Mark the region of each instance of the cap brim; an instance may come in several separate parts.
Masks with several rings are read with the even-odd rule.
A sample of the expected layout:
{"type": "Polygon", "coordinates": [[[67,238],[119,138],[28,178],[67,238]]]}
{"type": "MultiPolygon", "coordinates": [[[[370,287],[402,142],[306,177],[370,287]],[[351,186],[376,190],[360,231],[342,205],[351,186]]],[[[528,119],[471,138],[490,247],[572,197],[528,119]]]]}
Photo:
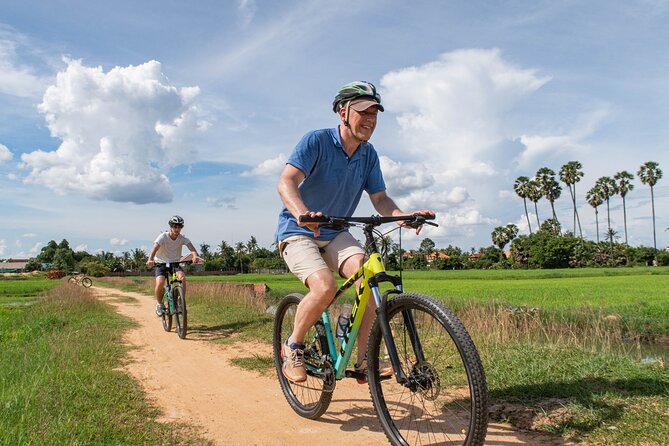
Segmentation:
{"type": "Polygon", "coordinates": [[[373,106],[377,107],[380,112],[384,112],[384,107],[376,101],[369,99],[360,99],[351,101],[350,107],[356,111],[361,112],[373,106]]]}

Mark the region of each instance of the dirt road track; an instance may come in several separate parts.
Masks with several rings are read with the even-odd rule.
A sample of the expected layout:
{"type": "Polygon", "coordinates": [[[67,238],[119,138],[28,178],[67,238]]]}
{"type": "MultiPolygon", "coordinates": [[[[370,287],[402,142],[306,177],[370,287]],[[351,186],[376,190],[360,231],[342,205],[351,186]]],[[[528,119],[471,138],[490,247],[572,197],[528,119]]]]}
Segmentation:
{"type": "MultiPolygon", "coordinates": [[[[338,382],[329,411],[317,421],[307,420],[296,415],[287,404],[276,379],[249,372],[232,365],[230,359],[237,356],[252,356],[238,344],[234,346],[220,346],[189,334],[186,340],[180,340],[174,332],[166,334],[154,312],[155,304],[153,298],[140,294],[98,287],[92,287],[97,296],[113,305],[119,313],[135,321],[139,325],[126,333],[124,340],[132,346],[127,372],[141,383],[151,400],[163,413],[162,421],[175,421],[188,423],[202,428],[203,435],[220,445],[320,445],[341,444],[388,445],[372,406],[367,388],[350,379],[338,382]],[[119,297],[131,297],[137,301],[132,303],[119,297]]],[[[505,445],[552,446],[567,445],[562,439],[518,431],[508,424],[490,424],[486,445],[505,445]]],[[[272,347],[264,347],[269,354],[272,347]]]]}

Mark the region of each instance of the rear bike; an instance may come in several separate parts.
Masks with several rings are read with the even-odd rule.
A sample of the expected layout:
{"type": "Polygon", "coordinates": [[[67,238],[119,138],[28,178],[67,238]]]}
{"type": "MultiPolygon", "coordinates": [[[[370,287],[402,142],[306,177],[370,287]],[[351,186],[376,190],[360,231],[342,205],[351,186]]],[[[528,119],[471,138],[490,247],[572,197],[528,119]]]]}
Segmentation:
{"type": "Polygon", "coordinates": [[[299,383],[291,382],[282,374],[281,346],[293,330],[295,314],[303,296],[296,293],[284,297],[276,309],[273,333],[275,364],[281,388],[291,408],[304,418],[315,419],[327,411],[338,380],[349,377],[368,383],[372,402],[387,438],[394,445],[482,445],[487,431],[487,387],[483,367],[475,345],[457,316],[436,299],[423,294],[404,291],[401,276],[387,275],[374,237],[384,237],[375,228],[384,223],[401,221],[405,225],[416,227],[427,222],[422,216],[344,218],[324,216],[301,221],[319,221],[336,228],[363,226],[369,258],[337,291],[334,300],[361,279],[349,321],[337,349],[328,308],[307,332],[303,360],[307,374],[306,382],[299,383]],[[368,340],[367,369],[363,371],[347,368],[370,297],[377,305],[376,317],[368,340]],[[392,363],[393,375],[382,377],[379,372],[382,361],[392,363]],[[382,295],[380,288],[383,283],[391,284],[382,295]]]}
{"type": "Polygon", "coordinates": [[[177,277],[177,267],[183,264],[193,263],[190,260],[165,263],[156,263],[156,267],[164,267],[168,270],[165,275],[166,279],[165,291],[162,300],[163,310],[161,318],[163,327],[165,331],[171,331],[174,319],[177,334],[181,339],[185,339],[187,332],[187,310],[185,292],[182,282],[177,277]]]}
{"type": "Polygon", "coordinates": [[[75,275],[71,276],[68,280],[68,283],[75,284],[79,284],[86,288],[88,288],[92,286],[92,280],[88,277],[87,276],[82,274],[77,274],[79,275],[75,275]]]}

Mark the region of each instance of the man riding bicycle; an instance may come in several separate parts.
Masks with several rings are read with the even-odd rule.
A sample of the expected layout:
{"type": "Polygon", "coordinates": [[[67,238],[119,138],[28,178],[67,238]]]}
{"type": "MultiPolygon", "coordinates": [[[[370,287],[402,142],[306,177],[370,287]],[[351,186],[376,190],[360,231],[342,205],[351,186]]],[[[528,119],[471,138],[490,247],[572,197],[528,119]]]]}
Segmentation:
{"type": "MultiPolygon", "coordinates": [[[[303,364],[304,340],[307,331],[331,303],[338,286],[332,272],[336,272],[342,277],[348,277],[360,268],[365,258],[365,251],[347,229],[337,230],[319,227],[317,223],[299,223],[300,215],[317,216],[327,215],[340,216],[351,216],[357,207],[363,191],[367,192],[376,211],[383,216],[420,214],[434,219],[434,213],[428,209],[410,213],[403,212],[387,194],[377,153],[369,141],[376,127],[378,112],[384,112],[380,97],[374,85],[368,82],[356,81],[343,86],[333,100],[333,111],[338,114],[341,122],[336,128],[317,130],[307,133],[296,146],[279,177],[278,191],[284,205],[279,217],[276,239],[280,254],[290,269],[309,289],[297,308],[293,332],[282,345],[283,375],[292,382],[306,381],[306,371],[303,364]]],[[[367,341],[375,315],[376,303],[370,299],[371,311],[366,311],[360,328],[356,371],[366,371],[367,341]]],[[[383,377],[393,373],[390,364],[382,364],[379,371],[383,377]]]]}
{"type": "MultiPolygon", "coordinates": [[[[184,221],[181,216],[175,215],[169,221],[170,231],[163,232],[155,240],[147,261],[147,266],[152,267],[157,263],[168,263],[177,261],[181,259],[182,247],[185,245],[190,251],[193,263],[197,263],[199,258],[195,248],[189,239],[180,233],[184,225],[184,221]]],[[[155,268],[155,296],[157,301],[156,312],[157,316],[162,316],[164,310],[162,302],[162,298],[165,288],[167,270],[166,266],[162,265],[155,268]]],[[[185,291],[185,272],[178,264],[175,268],[177,276],[177,279],[181,281],[185,291]]]]}

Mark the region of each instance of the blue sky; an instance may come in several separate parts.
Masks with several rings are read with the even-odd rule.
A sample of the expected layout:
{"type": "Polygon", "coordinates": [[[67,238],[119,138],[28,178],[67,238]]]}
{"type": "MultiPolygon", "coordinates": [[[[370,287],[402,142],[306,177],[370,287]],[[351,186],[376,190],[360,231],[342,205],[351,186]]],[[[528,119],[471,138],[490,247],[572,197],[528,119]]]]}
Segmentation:
{"type": "MultiPolygon", "coordinates": [[[[653,160],[669,170],[669,0],[611,1],[299,1],[68,1],[0,0],[0,192],[3,204],[0,216],[0,258],[34,257],[49,240],[67,239],[72,247],[90,252],[147,249],[173,213],[186,218],[185,234],[197,245],[244,242],[254,235],[262,246],[270,246],[281,204],[276,191],[277,175],[296,142],[309,130],[334,126],[339,122],[330,107],[338,87],[358,78],[376,83],[386,107],[371,141],[379,152],[389,193],[403,209],[432,208],[441,226],[424,231],[440,248],[452,243],[466,250],[490,245],[492,228],[514,222],[527,234],[522,202],[512,191],[517,176],[532,177],[540,166],[557,171],[568,161],[580,160],[586,176],[576,185],[584,234],[595,239],[595,214],[583,197],[597,179],[624,170],[635,174],[642,163],[653,160]]],[[[629,243],[653,246],[649,188],[636,179],[627,198],[629,243]]],[[[659,248],[669,244],[669,178],[662,178],[655,189],[659,248]]],[[[555,206],[564,229],[571,229],[571,203],[566,188],[555,206]]],[[[611,199],[612,227],[623,235],[621,197],[611,199]]],[[[541,220],[550,216],[550,205],[543,199],[538,206],[541,220]]],[[[372,213],[368,200],[363,199],[358,215],[372,213]]],[[[407,234],[405,241],[415,246],[419,240],[407,234]]]]}

